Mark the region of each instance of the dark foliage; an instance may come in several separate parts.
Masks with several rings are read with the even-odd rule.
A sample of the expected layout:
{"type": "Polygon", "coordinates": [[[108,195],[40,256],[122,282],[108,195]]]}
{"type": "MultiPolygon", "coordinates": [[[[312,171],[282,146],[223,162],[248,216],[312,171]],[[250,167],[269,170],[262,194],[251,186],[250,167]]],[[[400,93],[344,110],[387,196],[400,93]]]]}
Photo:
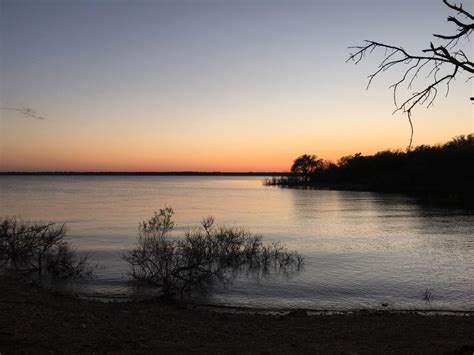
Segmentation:
{"type": "Polygon", "coordinates": [[[36,274],[40,276],[46,275],[56,278],[77,278],[91,275],[95,266],[91,266],[87,261],[87,257],[80,257],[71,249],[69,244],[63,239],[66,237],[66,228],[64,224],[32,222],[19,220],[14,218],[3,218],[0,225],[0,269],[9,270],[24,274],[36,274]]]}
{"type": "Polygon", "coordinates": [[[138,283],[161,287],[165,295],[169,297],[177,296],[183,297],[185,293],[199,288],[205,289],[217,281],[225,283],[230,281],[240,272],[244,271],[268,273],[273,271],[281,272],[300,269],[304,258],[295,252],[290,252],[278,243],[267,245],[263,244],[262,237],[253,235],[240,228],[226,227],[222,226],[214,227],[214,218],[210,217],[203,220],[200,227],[186,232],[183,238],[171,237],[167,234],[175,227],[172,221],[173,209],[166,208],[157,213],[148,221],[144,221],[139,227],[138,247],[124,255],[124,259],[130,264],[130,277],[138,283]]]}
{"type": "Polygon", "coordinates": [[[419,194],[450,194],[467,200],[474,196],[474,135],[470,134],[466,136],[460,136],[443,145],[431,146],[422,145],[408,152],[394,151],[382,151],[373,155],[365,156],[359,153],[341,158],[337,165],[329,163],[323,164],[309,176],[308,181],[304,181],[293,175],[285,177],[273,178],[264,182],[268,185],[334,188],[354,190],[364,190],[386,192],[397,192],[419,194]]]}
{"type": "Polygon", "coordinates": [[[295,159],[291,167],[291,171],[294,177],[305,182],[308,182],[312,174],[314,174],[322,165],[322,160],[318,159],[317,156],[313,155],[304,154],[295,159]]]}

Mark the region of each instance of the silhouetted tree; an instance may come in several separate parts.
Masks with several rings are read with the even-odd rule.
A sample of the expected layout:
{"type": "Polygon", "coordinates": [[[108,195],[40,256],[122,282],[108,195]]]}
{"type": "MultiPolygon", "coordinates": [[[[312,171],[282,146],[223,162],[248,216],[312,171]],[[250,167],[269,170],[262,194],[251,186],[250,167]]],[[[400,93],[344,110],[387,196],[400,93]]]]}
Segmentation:
{"type": "Polygon", "coordinates": [[[444,5],[457,12],[457,17],[449,16],[446,20],[453,23],[457,26],[457,32],[448,35],[434,34],[435,37],[443,41],[442,44],[436,45],[430,42],[429,48],[423,49],[421,55],[415,55],[407,52],[403,47],[386,44],[370,40],[366,40],[364,45],[351,47],[355,52],[351,53],[347,61],[353,61],[357,64],[363,59],[366,54],[370,54],[379,48],[385,50],[385,55],[375,72],[369,75],[368,88],[377,75],[398,65],[404,65],[405,69],[400,79],[389,87],[393,89],[394,104],[396,108],[394,112],[401,110],[407,114],[411,129],[411,135],[408,150],[410,150],[413,137],[413,126],[411,118],[412,109],[418,104],[431,106],[436,98],[440,84],[446,84],[446,95],[448,95],[451,81],[462,71],[470,75],[469,80],[474,72],[474,65],[472,59],[468,57],[465,51],[459,48],[460,40],[468,38],[474,28],[474,16],[463,8],[462,5],[451,4],[448,0],[443,0],[444,5]],[[414,91],[399,103],[397,99],[397,91],[400,85],[405,84],[411,91],[413,83],[422,74],[431,80],[423,89],[414,91]]]}
{"type": "Polygon", "coordinates": [[[295,159],[291,167],[291,172],[304,181],[308,182],[310,180],[310,176],[315,173],[317,169],[321,167],[323,162],[320,158],[319,160],[316,155],[304,154],[295,159]]]}

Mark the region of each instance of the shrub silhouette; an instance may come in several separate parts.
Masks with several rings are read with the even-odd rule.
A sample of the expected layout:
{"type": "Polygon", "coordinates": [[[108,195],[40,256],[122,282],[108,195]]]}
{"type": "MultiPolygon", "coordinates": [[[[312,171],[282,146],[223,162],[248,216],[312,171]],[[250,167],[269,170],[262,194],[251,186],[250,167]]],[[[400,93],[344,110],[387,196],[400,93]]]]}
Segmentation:
{"type": "Polygon", "coordinates": [[[67,232],[65,224],[35,222],[23,221],[12,217],[10,218],[3,218],[0,224],[0,269],[9,270],[24,274],[35,274],[42,276],[46,274],[54,278],[77,278],[91,275],[95,267],[88,263],[87,257],[80,257],[73,251],[68,243],[64,240],[67,232]]]}
{"type": "Polygon", "coordinates": [[[139,227],[138,246],[124,255],[124,259],[129,263],[131,279],[141,284],[147,284],[161,287],[165,297],[183,297],[185,293],[197,288],[206,289],[217,281],[225,283],[231,281],[239,272],[246,271],[267,273],[272,271],[281,272],[286,272],[299,269],[303,263],[303,257],[295,252],[290,252],[278,243],[274,243],[267,245],[263,244],[261,236],[255,236],[241,228],[218,226],[214,226],[214,219],[210,217],[204,219],[199,227],[186,232],[183,238],[170,237],[168,233],[175,227],[172,218],[173,212],[172,208],[166,208],[154,213],[150,220],[142,222],[139,227]]]}

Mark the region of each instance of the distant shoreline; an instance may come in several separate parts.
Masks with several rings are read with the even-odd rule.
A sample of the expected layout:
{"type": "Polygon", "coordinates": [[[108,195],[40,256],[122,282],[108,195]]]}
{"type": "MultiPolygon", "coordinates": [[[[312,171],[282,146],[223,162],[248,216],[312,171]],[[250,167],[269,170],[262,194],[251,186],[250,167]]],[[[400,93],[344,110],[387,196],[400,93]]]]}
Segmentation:
{"type": "Polygon", "coordinates": [[[286,176],[290,174],[287,172],[207,172],[193,171],[147,172],[90,172],[61,171],[51,172],[45,171],[47,172],[0,172],[0,176],[73,176],[286,176]]]}

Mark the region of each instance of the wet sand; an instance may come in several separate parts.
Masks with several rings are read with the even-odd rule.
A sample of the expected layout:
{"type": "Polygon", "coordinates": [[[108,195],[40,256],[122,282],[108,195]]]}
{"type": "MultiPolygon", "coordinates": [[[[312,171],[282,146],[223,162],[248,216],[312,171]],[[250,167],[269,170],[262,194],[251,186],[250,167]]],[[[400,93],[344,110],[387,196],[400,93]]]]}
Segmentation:
{"type": "Polygon", "coordinates": [[[209,308],[167,303],[159,301],[116,303],[105,303],[80,300],[70,295],[58,294],[10,277],[0,276],[0,353],[23,352],[122,352],[154,353],[161,352],[239,352],[358,353],[431,353],[474,354],[474,316],[438,315],[423,315],[415,313],[373,312],[360,312],[341,314],[321,314],[309,316],[303,311],[282,315],[243,314],[216,312],[209,308]]]}

